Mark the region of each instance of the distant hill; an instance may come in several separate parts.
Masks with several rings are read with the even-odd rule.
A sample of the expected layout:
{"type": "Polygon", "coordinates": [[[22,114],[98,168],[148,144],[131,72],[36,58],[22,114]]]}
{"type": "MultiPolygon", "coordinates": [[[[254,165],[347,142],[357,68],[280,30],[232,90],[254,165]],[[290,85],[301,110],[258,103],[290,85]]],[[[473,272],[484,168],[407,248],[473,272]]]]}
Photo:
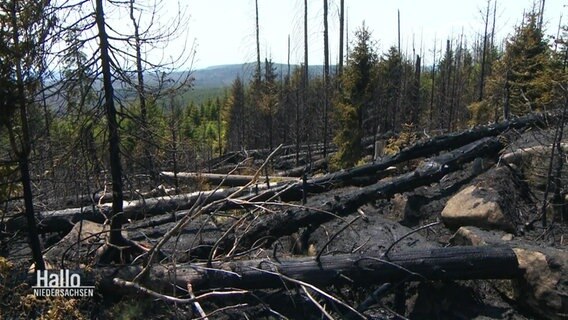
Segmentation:
{"type": "MultiPolygon", "coordinates": [[[[238,75],[246,83],[250,81],[254,73],[256,67],[256,63],[245,63],[243,64],[234,64],[213,66],[192,71],[191,75],[194,79],[192,89],[183,95],[183,99],[187,103],[192,101],[198,105],[206,101],[223,95],[238,75]]],[[[122,99],[131,100],[136,99],[136,95],[130,86],[119,80],[115,82],[115,94],[122,99]]],[[[50,96],[48,103],[55,109],[65,103],[60,96],[55,94],[50,96]]],[[[288,65],[273,63],[277,74],[283,79],[288,71],[288,65]]],[[[309,72],[311,78],[323,74],[323,65],[309,66],[309,72]]],[[[177,71],[168,76],[172,80],[182,79],[187,75],[187,71],[177,71]]],[[[146,85],[151,86],[158,84],[155,74],[147,74],[146,79],[146,85]]],[[[100,81],[95,81],[94,86],[96,90],[100,89],[102,85],[100,81]]],[[[51,89],[54,93],[60,89],[57,85],[51,89]]],[[[292,73],[294,69],[299,67],[298,65],[290,65],[292,73]]],[[[331,70],[335,70],[332,65],[331,70]]],[[[262,67],[265,67],[263,62],[262,67]]]]}
{"type": "MultiPolygon", "coordinates": [[[[201,104],[210,99],[215,99],[216,97],[224,95],[238,75],[243,81],[248,82],[252,79],[256,67],[256,63],[245,63],[243,64],[238,64],[218,65],[192,71],[191,75],[194,79],[193,85],[191,90],[185,94],[183,99],[188,103],[192,101],[197,104],[201,104]]],[[[288,68],[287,64],[281,64],[273,63],[277,74],[283,79],[288,72],[288,68]]],[[[323,65],[309,66],[309,72],[311,78],[323,74],[323,65]]],[[[181,78],[187,75],[187,72],[177,72],[169,76],[173,79],[181,78]]],[[[300,65],[290,65],[291,72],[300,65]]],[[[264,68],[264,62],[261,67],[264,68]]]]}
{"type": "MultiPolygon", "coordinates": [[[[240,76],[246,83],[252,78],[257,63],[246,63],[244,64],[219,65],[193,71],[191,75],[195,78],[194,87],[195,89],[208,88],[220,88],[229,87],[237,76],[240,76]]],[[[311,77],[323,74],[323,66],[319,65],[309,66],[309,72],[311,77]]],[[[279,64],[275,63],[274,66],[276,69],[277,74],[283,77],[287,74],[288,66],[285,64],[279,64]]],[[[297,65],[291,65],[291,70],[300,67],[297,65]]],[[[261,67],[265,67],[263,63],[261,67]]]]}

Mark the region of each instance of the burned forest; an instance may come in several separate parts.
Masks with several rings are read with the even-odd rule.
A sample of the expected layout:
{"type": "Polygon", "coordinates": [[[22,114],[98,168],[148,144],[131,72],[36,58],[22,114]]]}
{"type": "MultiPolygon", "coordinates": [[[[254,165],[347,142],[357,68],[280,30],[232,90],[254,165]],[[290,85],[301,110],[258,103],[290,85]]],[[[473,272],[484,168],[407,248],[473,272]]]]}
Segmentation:
{"type": "Polygon", "coordinates": [[[275,63],[262,45],[270,5],[261,0],[243,2],[255,18],[248,22],[254,36],[254,61],[239,66],[236,76],[227,65],[195,71],[193,64],[199,54],[199,44],[189,42],[186,30],[198,9],[176,1],[34,1],[0,0],[0,287],[0,319],[566,319],[568,315],[568,143],[568,50],[566,25],[550,26],[544,13],[550,4],[542,0],[528,6],[509,35],[499,36],[501,4],[498,0],[480,0],[479,17],[484,26],[474,34],[461,33],[410,49],[401,30],[406,10],[397,11],[398,44],[385,47],[366,24],[350,25],[349,7],[363,4],[341,0],[297,1],[295,34],[288,35],[287,64],[275,63]],[[323,50],[314,58],[315,32],[323,50]],[[295,40],[302,60],[293,64],[295,40]],[[184,50],[170,50],[166,44],[182,44],[184,50]],[[209,80],[223,85],[205,87],[209,80]]]}

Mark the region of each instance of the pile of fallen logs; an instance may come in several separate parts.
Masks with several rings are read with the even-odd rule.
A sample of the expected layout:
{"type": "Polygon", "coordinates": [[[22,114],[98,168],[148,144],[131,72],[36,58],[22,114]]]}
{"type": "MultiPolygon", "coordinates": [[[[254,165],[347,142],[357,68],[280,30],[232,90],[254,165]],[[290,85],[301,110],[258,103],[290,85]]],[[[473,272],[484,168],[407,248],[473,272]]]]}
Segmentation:
{"type": "MultiPolygon", "coordinates": [[[[359,203],[371,200],[368,194],[375,194],[379,197],[406,191],[418,186],[434,182],[463,164],[479,157],[496,157],[505,145],[496,137],[507,130],[528,128],[536,126],[546,126],[551,119],[546,114],[526,116],[507,122],[474,128],[470,130],[458,133],[438,136],[418,143],[403,150],[395,155],[386,157],[376,162],[310,179],[304,182],[280,177],[271,177],[275,180],[283,179],[267,186],[261,174],[259,181],[244,189],[238,187],[170,196],[125,201],[124,212],[128,220],[143,219],[147,217],[191,208],[197,199],[205,199],[209,202],[221,200],[237,191],[242,206],[249,202],[261,202],[276,196],[283,201],[296,201],[305,196],[326,192],[333,189],[348,186],[368,186],[367,189],[359,191],[355,198],[360,198],[359,203]],[[412,160],[428,157],[444,151],[457,149],[458,150],[431,159],[412,172],[401,176],[379,188],[374,184],[396,165],[412,160]]],[[[40,212],[38,216],[39,232],[55,232],[68,231],[73,224],[82,219],[102,223],[110,211],[110,204],[92,205],[61,210],[40,212]]],[[[229,181],[242,185],[251,181],[252,176],[239,176],[203,174],[191,174],[187,176],[195,178],[213,179],[217,183],[229,181]]],[[[26,224],[21,216],[6,221],[7,231],[26,229],[26,224]]],[[[226,203],[225,208],[235,208],[231,203],[226,203]]],[[[173,174],[164,172],[165,177],[173,174]]],[[[179,174],[180,179],[186,175],[179,174]]]]}
{"type": "MultiPolygon", "coordinates": [[[[344,219],[368,203],[437,183],[443,178],[479,158],[497,162],[500,154],[507,146],[504,134],[510,130],[524,130],[534,127],[545,127],[555,119],[549,115],[539,114],[423,140],[392,155],[361,166],[310,178],[298,179],[306,169],[292,168],[277,176],[267,176],[260,172],[252,176],[215,173],[181,173],[161,172],[162,177],[202,183],[219,187],[208,191],[125,200],[123,214],[131,223],[124,226],[128,232],[147,232],[158,226],[167,225],[168,232],[152,237],[154,249],[140,259],[144,263],[118,268],[107,266],[94,269],[90,280],[103,279],[100,286],[142,292],[166,301],[194,303],[207,297],[195,297],[191,291],[218,290],[221,295],[227,289],[251,290],[294,286],[325,296],[324,287],[331,285],[367,285],[408,281],[486,279],[514,279],[523,275],[515,253],[510,247],[456,247],[391,251],[391,247],[373,252],[324,255],[322,247],[311,257],[281,257],[266,253],[277,248],[281,238],[314,229],[331,220],[344,219]],[[157,265],[153,253],[161,250],[164,243],[181,235],[187,227],[199,230],[167,253],[186,252],[187,260],[167,256],[157,265]],[[186,288],[187,298],[168,296],[160,293],[173,284],[186,288]],[[202,231],[207,225],[219,235],[214,239],[204,239],[202,231]],[[267,250],[263,259],[249,259],[259,250],[267,250]]],[[[37,215],[40,233],[67,233],[84,220],[104,224],[111,209],[110,204],[101,203],[67,209],[41,212],[37,215]]],[[[5,221],[6,231],[13,232],[27,229],[24,217],[17,216],[5,221]]],[[[215,166],[221,166],[240,156],[232,153],[215,162],[215,166]]],[[[351,313],[358,315],[363,311],[347,306],[351,313]]],[[[293,159],[294,155],[290,152],[285,161],[293,159]]],[[[366,219],[361,211],[358,219],[366,219]]],[[[246,291],[234,291],[235,295],[246,291]]]]}

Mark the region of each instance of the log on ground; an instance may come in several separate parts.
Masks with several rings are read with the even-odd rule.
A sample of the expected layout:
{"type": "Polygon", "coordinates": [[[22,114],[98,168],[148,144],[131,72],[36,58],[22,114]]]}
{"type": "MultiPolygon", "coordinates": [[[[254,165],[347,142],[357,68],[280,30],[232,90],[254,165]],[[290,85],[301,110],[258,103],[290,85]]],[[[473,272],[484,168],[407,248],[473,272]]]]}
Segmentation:
{"type": "MultiPolygon", "coordinates": [[[[174,212],[177,211],[190,209],[198,199],[207,203],[226,198],[237,191],[240,196],[254,193],[257,189],[244,189],[239,192],[240,188],[229,188],[183,194],[151,198],[131,201],[124,201],[123,208],[123,218],[133,220],[142,219],[150,216],[174,212]]],[[[91,206],[48,211],[39,212],[37,215],[38,219],[38,232],[42,233],[55,232],[68,232],[73,226],[73,224],[81,220],[86,220],[99,223],[103,223],[111,211],[111,204],[103,204],[99,206],[91,206]]],[[[23,216],[17,216],[9,219],[6,223],[6,231],[26,230],[27,226],[23,216]]],[[[266,185],[261,185],[257,188],[261,190],[265,189],[266,185]]],[[[279,187],[278,183],[274,187],[279,187]]]]}
{"type": "MultiPolygon", "coordinates": [[[[403,280],[412,281],[439,280],[504,279],[514,279],[522,275],[515,253],[511,248],[503,246],[487,247],[458,247],[423,249],[392,253],[387,257],[380,255],[338,255],[322,256],[318,262],[314,257],[306,257],[276,261],[268,259],[222,262],[217,262],[208,267],[205,263],[189,264],[179,264],[174,267],[154,266],[145,285],[156,290],[170,288],[173,282],[185,288],[190,283],[195,290],[205,290],[221,288],[257,289],[280,288],[290,284],[287,278],[308,283],[320,287],[342,284],[349,285],[366,285],[403,280]]],[[[133,278],[140,270],[141,266],[131,266],[119,270],[101,269],[93,271],[108,280],[110,276],[128,280],[133,278]]]]}
{"type": "Polygon", "coordinates": [[[522,129],[534,126],[547,126],[547,117],[553,117],[554,113],[546,114],[533,114],[506,122],[499,123],[487,126],[481,126],[458,133],[437,136],[428,140],[422,141],[404,149],[395,155],[386,157],[380,161],[367,164],[349,169],[336,172],[308,180],[306,184],[298,182],[286,187],[286,191],[281,193],[282,189],[269,189],[257,197],[259,201],[274,196],[277,192],[283,201],[300,201],[303,189],[310,194],[316,194],[326,192],[332,189],[350,185],[359,186],[367,186],[375,183],[385,175],[384,171],[403,162],[431,156],[443,151],[456,149],[485,138],[496,136],[510,129],[522,129]]]}
{"type": "MultiPolygon", "coordinates": [[[[198,183],[199,182],[215,186],[228,186],[232,187],[239,186],[243,186],[251,182],[254,178],[254,176],[246,175],[233,175],[209,173],[189,172],[179,172],[176,174],[173,172],[161,172],[160,176],[169,180],[179,179],[177,181],[198,183]]],[[[269,176],[268,179],[271,184],[284,181],[297,181],[298,178],[281,176],[269,176]]],[[[259,184],[266,183],[266,176],[261,175],[258,179],[259,184]]]]}
{"type": "MultiPolygon", "coordinates": [[[[308,202],[306,207],[292,208],[280,213],[271,214],[261,219],[256,219],[253,225],[247,228],[247,233],[238,236],[239,246],[245,250],[249,248],[260,239],[264,238],[267,244],[282,236],[291,234],[300,228],[309,225],[316,226],[332,219],[336,216],[344,216],[351,213],[364,204],[379,199],[390,198],[395,194],[413,190],[418,187],[437,182],[447,174],[459,170],[462,165],[473,160],[478,157],[492,156],[496,157],[503,146],[499,139],[494,138],[485,138],[448,153],[443,154],[427,161],[414,171],[399,176],[386,181],[382,181],[366,187],[333,196],[323,195],[315,197],[308,202]]],[[[223,243],[223,247],[229,248],[234,245],[234,238],[229,236],[223,243]]]]}

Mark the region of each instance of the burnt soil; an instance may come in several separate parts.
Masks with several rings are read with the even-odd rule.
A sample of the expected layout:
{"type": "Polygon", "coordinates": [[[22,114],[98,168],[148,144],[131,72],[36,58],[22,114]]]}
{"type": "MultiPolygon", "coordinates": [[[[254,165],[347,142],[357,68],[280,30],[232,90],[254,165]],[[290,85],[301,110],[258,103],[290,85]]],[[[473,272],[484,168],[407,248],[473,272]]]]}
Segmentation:
{"type": "MultiPolygon", "coordinates": [[[[538,221],[544,192],[541,186],[525,176],[523,169],[512,166],[498,166],[492,159],[482,159],[481,170],[478,163],[465,165],[460,171],[449,174],[438,182],[388,199],[376,200],[361,207],[359,211],[316,225],[299,226],[296,232],[279,238],[268,247],[257,249],[238,258],[285,257],[321,254],[329,255],[340,253],[383,253],[393,242],[405,237],[390,250],[401,251],[414,248],[442,247],[451,245],[450,240],[455,231],[447,228],[440,223],[406,237],[414,228],[437,222],[447,201],[463,187],[474,184],[509,191],[499,204],[515,223],[516,231],[509,237],[514,242],[543,248],[550,247],[566,250],[568,222],[556,221],[544,228],[538,221]]],[[[370,319],[536,319],[536,315],[518,305],[499,290],[502,282],[491,280],[437,281],[377,284],[355,287],[351,286],[320,288],[328,293],[354,306],[362,305],[382,284],[389,288],[379,293],[376,301],[370,303],[365,315],[370,319]]],[[[281,289],[255,291],[243,296],[216,298],[202,302],[202,307],[209,312],[217,310],[210,319],[279,319],[280,315],[293,319],[322,319],[321,312],[299,288],[290,285],[281,289]]],[[[0,274],[0,309],[5,318],[38,317],[53,309],[53,305],[37,301],[35,307],[24,305],[29,288],[22,282],[31,262],[31,255],[24,233],[8,234],[3,232],[0,244],[0,255],[10,260],[13,266],[9,274],[0,274]]],[[[120,317],[125,319],[152,318],[160,319],[189,318],[196,316],[191,305],[178,305],[154,300],[143,295],[125,296],[100,291],[95,298],[78,299],[71,306],[86,318],[101,319],[120,317]]],[[[191,223],[175,241],[170,241],[163,249],[164,256],[170,257],[175,254],[180,261],[198,261],[206,257],[211,247],[232,222],[231,218],[218,218],[201,217],[191,223]]],[[[509,133],[508,138],[511,142],[507,151],[543,144],[550,141],[553,132],[535,130],[522,133],[509,133]]],[[[148,246],[157,243],[163,234],[173,227],[174,223],[149,228],[135,229],[136,223],[132,223],[126,233],[128,238],[148,246]]],[[[349,317],[345,307],[319,296],[315,298],[333,313],[349,317]]],[[[46,248],[63,238],[63,234],[47,234],[41,237],[46,248]]],[[[316,196],[323,198],[346,192],[357,187],[347,187],[316,196]]],[[[406,163],[398,171],[411,170],[418,163],[406,163]]],[[[57,309],[63,314],[70,314],[65,304],[57,309]]],[[[568,174],[563,174],[562,185],[568,185],[568,174]]],[[[53,251],[51,257],[60,257],[62,252],[53,251]]],[[[284,210],[277,206],[268,207],[272,211],[284,210]]],[[[505,232],[495,231],[496,236],[503,237],[505,232]]],[[[541,162],[543,171],[549,163],[541,162]]]]}

